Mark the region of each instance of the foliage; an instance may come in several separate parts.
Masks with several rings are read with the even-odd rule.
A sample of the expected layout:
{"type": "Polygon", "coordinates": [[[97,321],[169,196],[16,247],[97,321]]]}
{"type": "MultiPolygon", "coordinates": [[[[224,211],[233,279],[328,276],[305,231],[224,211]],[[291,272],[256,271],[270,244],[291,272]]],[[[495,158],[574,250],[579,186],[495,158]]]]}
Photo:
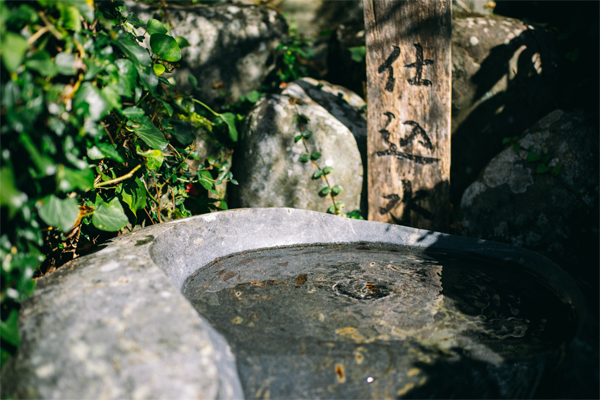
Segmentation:
{"type": "Polygon", "coordinates": [[[17,321],[19,304],[32,294],[35,284],[32,278],[87,250],[98,242],[140,226],[228,207],[218,194],[215,186],[228,181],[236,184],[228,167],[229,147],[237,140],[236,115],[215,112],[190,96],[173,91],[174,77],[166,78],[177,66],[188,40],[170,35],[170,25],[154,19],[145,22],[127,11],[122,0],[101,2],[69,0],[57,2],[39,0],[35,2],[0,2],[0,26],[2,69],[1,137],[0,198],[2,229],[0,238],[1,274],[1,362],[5,361],[19,344],[17,321]],[[225,156],[200,159],[193,143],[198,131],[202,131],[218,144],[225,156]],[[139,44],[148,35],[151,52],[139,44]],[[190,161],[196,161],[197,168],[192,168],[190,161]]]}
{"type": "Polygon", "coordinates": [[[552,156],[546,155],[543,156],[533,151],[533,146],[530,146],[526,149],[522,149],[520,143],[518,143],[519,136],[514,136],[512,137],[507,137],[503,139],[503,144],[508,144],[512,146],[512,150],[518,155],[521,151],[525,150],[527,152],[526,161],[532,163],[538,163],[536,170],[536,174],[543,174],[549,172],[554,176],[557,176],[560,172],[562,170],[563,164],[558,164],[552,169],[547,165],[552,156]]]}

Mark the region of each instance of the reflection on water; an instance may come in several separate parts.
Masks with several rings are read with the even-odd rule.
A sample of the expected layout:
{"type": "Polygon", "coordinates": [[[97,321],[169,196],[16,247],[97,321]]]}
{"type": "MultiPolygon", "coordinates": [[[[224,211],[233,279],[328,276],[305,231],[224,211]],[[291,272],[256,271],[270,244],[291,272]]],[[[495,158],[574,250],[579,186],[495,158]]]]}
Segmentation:
{"type": "Polygon", "coordinates": [[[193,304],[227,339],[236,355],[241,379],[247,398],[287,398],[310,397],[339,398],[360,397],[381,398],[402,396],[426,384],[430,377],[423,366],[442,362],[456,362],[466,358],[495,365],[557,353],[573,332],[564,329],[571,316],[556,296],[533,278],[482,261],[455,255],[437,253],[417,254],[405,248],[362,244],[288,247],[249,252],[216,261],[191,276],[184,285],[183,292],[193,304]]]}

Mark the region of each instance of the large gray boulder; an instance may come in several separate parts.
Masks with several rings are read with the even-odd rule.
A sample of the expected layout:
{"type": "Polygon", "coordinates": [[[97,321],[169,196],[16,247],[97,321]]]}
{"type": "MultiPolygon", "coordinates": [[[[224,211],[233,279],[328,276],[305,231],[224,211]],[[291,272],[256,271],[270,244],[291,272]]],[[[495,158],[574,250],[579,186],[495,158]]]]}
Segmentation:
{"type": "MultiPolygon", "coordinates": [[[[240,133],[240,146],[234,154],[234,174],[240,185],[232,187],[231,204],[235,207],[291,207],[325,212],[333,204],[329,196],[320,196],[319,191],[327,185],[322,178],[311,179],[316,169],[311,162],[303,163],[298,160],[303,154],[307,153],[303,142],[293,140],[302,131],[297,119],[299,114],[306,115],[310,120],[301,126],[303,131],[312,131],[313,135],[307,142],[309,153],[318,152],[323,156],[315,162],[320,168],[333,167],[333,172],[327,176],[332,186],[339,185],[344,189],[335,199],[345,203],[345,212],[360,208],[363,179],[363,166],[355,137],[349,126],[360,136],[366,124],[352,107],[348,105],[343,108],[331,106],[332,112],[343,114],[344,110],[355,114],[353,119],[346,119],[344,124],[306,93],[317,88],[307,80],[287,87],[285,94],[268,96],[260,100],[249,114],[240,133]]],[[[328,92],[328,99],[335,96],[328,92]]]]}
{"type": "Polygon", "coordinates": [[[598,145],[598,132],[586,126],[582,118],[576,114],[558,110],[549,114],[525,132],[518,142],[522,150],[516,153],[509,147],[493,158],[477,180],[466,190],[462,198],[460,212],[463,231],[467,236],[509,243],[535,251],[548,257],[580,280],[583,290],[590,289],[597,294],[598,268],[598,145]],[[560,163],[564,166],[558,175],[536,173],[539,162],[526,162],[529,146],[538,154],[551,156],[548,166],[552,168],[560,163]]]}
{"type": "Polygon", "coordinates": [[[556,107],[557,102],[556,69],[558,54],[551,37],[545,30],[528,25],[518,20],[501,17],[475,17],[463,14],[453,16],[452,45],[452,136],[451,194],[453,203],[457,204],[466,187],[471,184],[491,158],[502,149],[502,138],[509,136],[518,135],[556,107]]]}
{"type": "MultiPolygon", "coordinates": [[[[222,4],[179,6],[172,5],[165,9],[173,27],[172,32],[173,36],[184,36],[191,46],[183,49],[181,67],[176,69],[174,77],[179,87],[190,89],[187,76],[192,75],[197,78],[199,90],[194,93],[196,97],[211,105],[234,101],[253,90],[259,89],[265,78],[274,66],[275,56],[275,49],[287,32],[287,25],[284,19],[275,9],[266,6],[222,4]]],[[[158,9],[144,5],[134,4],[127,6],[129,10],[136,12],[143,21],[158,17],[158,9]]],[[[145,43],[148,47],[149,38],[147,34],[145,43]]],[[[140,35],[145,29],[138,29],[140,35]]]]}

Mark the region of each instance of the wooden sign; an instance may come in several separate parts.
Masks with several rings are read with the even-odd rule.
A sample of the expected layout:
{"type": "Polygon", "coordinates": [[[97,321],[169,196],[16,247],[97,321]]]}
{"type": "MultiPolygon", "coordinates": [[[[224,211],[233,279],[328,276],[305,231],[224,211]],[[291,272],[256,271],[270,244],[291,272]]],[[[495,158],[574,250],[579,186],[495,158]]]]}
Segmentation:
{"type": "Polygon", "coordinates": [[[364,11],[366,30],[368,125],[368,154],[369,220],[392,223],[440,231],[447,231],[449,198],[451,95],[451,0],[364,0],[364,11]]]}

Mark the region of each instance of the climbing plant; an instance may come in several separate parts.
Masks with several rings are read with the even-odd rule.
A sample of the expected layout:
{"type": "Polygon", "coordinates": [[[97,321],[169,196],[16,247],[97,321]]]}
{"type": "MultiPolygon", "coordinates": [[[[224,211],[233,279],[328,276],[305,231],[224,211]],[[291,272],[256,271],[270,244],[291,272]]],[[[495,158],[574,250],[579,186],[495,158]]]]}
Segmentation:
{"type": "MultiPolygon", "coordinates": [[[[32,279],[87,251],[97,243],[137,227],[228,207],[215,188],[225,182],[236,183],[228,167],[229,147],[237,141],[236,116],[230,112],[218,113],[187,94],[174,91],[175,79],[170,75],[179,65],[182,48],[188,45],[186,38],[172,36],[170,23],[153,19],[146,21],[127,11],[123,1],[38,0],[34,2],[0,2],[1,80],[2,103],[0,190],[1,222],[0,244],[1,270],[0,360],[3,364],[21,343],[17,327],[19,304],[32,294],[36,285],[32,279]],[[203,131],[223,156],[201,159],[194,143],[198,131],[203,131]],[[150,48],[141,47],[146,38],[150,48]]],[[[190,85],[197,86],[196,77],[190,77],[190,85]]]]}

